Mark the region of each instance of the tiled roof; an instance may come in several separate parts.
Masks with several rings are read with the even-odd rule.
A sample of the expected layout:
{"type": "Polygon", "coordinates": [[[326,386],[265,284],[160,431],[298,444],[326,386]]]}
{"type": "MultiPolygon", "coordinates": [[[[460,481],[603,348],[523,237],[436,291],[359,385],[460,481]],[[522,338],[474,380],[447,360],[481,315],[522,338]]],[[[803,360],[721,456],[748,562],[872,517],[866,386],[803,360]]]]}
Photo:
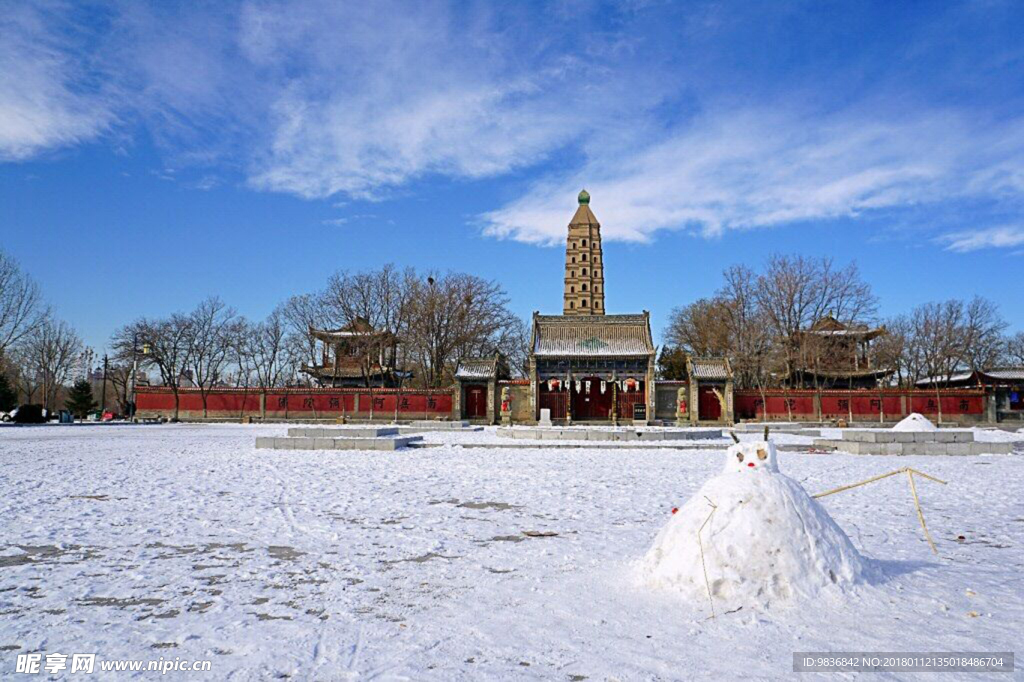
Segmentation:
{"type": "Polygon", "coordinates": [[[1006,368],[994,369],[983,372],[986,375],[997,379],[1008,380],[1024,380],[1024,367],[1020,367],[1018,368],[1006,368]]]}
{"type": "Polygon", "coordinates": [[[546,357],[565,357],[598,356],[611,357],[650,356],[655,352],[647,313],[636,315],[588,315],[562,316],[534,315],[532,348],[535,356],[546,357]]]}
{"type": "MultiPolygon", "coordinates": [[[[333,365],[319,366],[312,366],[306,365],[301,368],[301,371],[311,376],[323,379],[337,378],[338,379],[354,379],[363,378],[363,369],[359,364],[340,364],[336,369],[333,365]]],[[[379,365],[375,365],[369,369],[369,377],[375,377],[380,376],[383,371],[379,365]]]]}
{"type": "Polygon", "coordinates": [[[699,380],[725,380],[731,378],[731,371],[728,362],[723,359],[689,358],[689,372],[692,377],[699,380]]]}
{"type": "Polygon", "coordinates": [[[455,377],[460,379],[473,378],[494,378],[496,374],[496,358],[465,358],[460,361],[455,377]]]}
{"type": "Polygon", "coordinates": [[[951,374],[948,378],[938,377],[926,377],[917,381],[915,385],[922,386],[931,385],[935,383],[962,383],[973,379],[977,384],[988,384],[1001,381],[1024,381],[1024,367],[1006,367],[974,372],[963,371],[951,374]]]}

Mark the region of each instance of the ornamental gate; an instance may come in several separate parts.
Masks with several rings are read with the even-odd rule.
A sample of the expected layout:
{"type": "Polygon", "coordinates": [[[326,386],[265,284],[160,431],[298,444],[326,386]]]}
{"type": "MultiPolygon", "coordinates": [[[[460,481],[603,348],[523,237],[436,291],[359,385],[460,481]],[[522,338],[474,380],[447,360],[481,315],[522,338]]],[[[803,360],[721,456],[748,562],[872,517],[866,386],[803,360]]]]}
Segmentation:
{"type": "Polygon", "coordinates": [[[466,395],[466,416],[469,418],[485,418],[487,415],[487,385],[467,385],[465,389],[466,395]]]}
{"type": "Polygon", "coordinates": [[[574,382],[572,389],[573,420],[609,420],[611,416],[612,396],[612,387],[610,382],[604,382],[596,377],[588,377],[574,382]],[[579,386],[579,391],[576,390],[576,382],[579,386]],[[605,386],[602,393],[602,382],[605,386]]]}
{"type": "Polygon", "coordinates": [[[712,386],[699,386],[698,393],[698,416],[700,421],[719,421],[721,418],[721,403],[715,394],[712,386]]]}
{"type": "Polygon", "coordinates": [[[540,409],[549,409],[551,418],[554,419],[567,419],[568,394],[563,391],[554,391],[542,390],[539,394],[538,405],[540,409]]]}
{"type": "Polygon", "coordinates": [[[646,401],[646,391],[643,385],[646,382],[639,382],[638,389],[633,391],[619,391],[617,397],[617,415],[620,420],[631,420],[633,417],[633,405],[639,403],[644,404],[646,401]]]}

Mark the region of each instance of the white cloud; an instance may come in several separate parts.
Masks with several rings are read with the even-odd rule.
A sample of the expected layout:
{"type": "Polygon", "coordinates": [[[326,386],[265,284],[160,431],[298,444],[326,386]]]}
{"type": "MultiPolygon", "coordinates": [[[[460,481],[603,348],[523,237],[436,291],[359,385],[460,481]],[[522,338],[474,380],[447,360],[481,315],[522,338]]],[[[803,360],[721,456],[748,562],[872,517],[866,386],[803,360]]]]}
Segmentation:
{"type": "Polygon", "coordinates": [[[948,233],[939,237],[937,241],[946,244],[946,250],[958,252],[970,252],[990,248],[1010,248],[1024,245],[1024,227],[1016,226],[1003,226],[977,230],[963,231],[948,233]]]}
{"type": "Polygon", "coordinates": [[[520,43],[503,35],[489,14],[456,17],[454,11],[432,3],[392,5],[385,3],[342,4],[332,3],[303,6],[250,5],[243,22],[241,45],[246,58],[275,74],[281,67],[292,66],[292,75],[271,98],[269,144],[253,163],[251,184],[257,188],[285,191],[308,197],[324,197],[338,193],[365,198],[428,174],[472,179],[496,175],[536,162],[556,148],[571,143],[605,113],[602,94],[596,94],[589,107],[571,106],[583,81],[572,58],[533,59],[520,43]]]}
{"type": "Polygon", "coordinates": [[[113,121],[113,113],[103,97],[83,83],[83,68],[69,54],[69,43],[74,39],[66,33],[66,17],[71,9],[62,3],[8,3],[0,16],[0,142],[0,161],[27,159],[43,151],[68,145],[95,137],[113,121]]]}
{"type": "Polygon", "coordinates": [[[585,186],[593,197],[592,205],[609,239],[645,241],[657,230],[690,228],[712,237],[729,230],[850,216],[878,209],[903,207],[961,197],[1024,196],[1024,124],[1019,121],[997,126],[967,112],[933,111],[888,114],[863,108],[825,115],[759,108],[740,111],[713,111],[635,152],[593,156],[580,171],[536,183],[524,196],[482,217],[487,234],[530,242],[551,243],[561,242],[577,190],[585,186]]]}

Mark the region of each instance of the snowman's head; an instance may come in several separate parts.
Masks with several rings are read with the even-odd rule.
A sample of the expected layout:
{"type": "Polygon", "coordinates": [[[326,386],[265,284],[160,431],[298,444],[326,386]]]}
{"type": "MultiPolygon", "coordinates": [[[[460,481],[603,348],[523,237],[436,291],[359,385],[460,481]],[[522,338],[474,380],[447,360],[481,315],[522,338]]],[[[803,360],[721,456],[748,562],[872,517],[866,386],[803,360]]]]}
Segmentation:
{"type": "Polygon", "coordinates": [[[764,472],[779,473],[776,448],[772,442],[764,440],[739,442],[728,448],[724,469],[725,473],[738,472],[764,472]]]}

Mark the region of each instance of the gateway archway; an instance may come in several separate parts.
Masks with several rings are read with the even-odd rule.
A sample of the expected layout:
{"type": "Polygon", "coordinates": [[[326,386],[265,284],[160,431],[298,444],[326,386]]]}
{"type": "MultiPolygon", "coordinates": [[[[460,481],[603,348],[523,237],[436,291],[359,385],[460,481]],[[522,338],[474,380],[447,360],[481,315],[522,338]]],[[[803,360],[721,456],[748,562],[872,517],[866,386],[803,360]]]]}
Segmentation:
{"type": "Polygon", "coordinates": [[[573,420],[609,420],[611,416],[613,391],[610,382],[606,382],[597,377],[592,376],[573,381],[572,387],[572,412],[573,420]]]}

